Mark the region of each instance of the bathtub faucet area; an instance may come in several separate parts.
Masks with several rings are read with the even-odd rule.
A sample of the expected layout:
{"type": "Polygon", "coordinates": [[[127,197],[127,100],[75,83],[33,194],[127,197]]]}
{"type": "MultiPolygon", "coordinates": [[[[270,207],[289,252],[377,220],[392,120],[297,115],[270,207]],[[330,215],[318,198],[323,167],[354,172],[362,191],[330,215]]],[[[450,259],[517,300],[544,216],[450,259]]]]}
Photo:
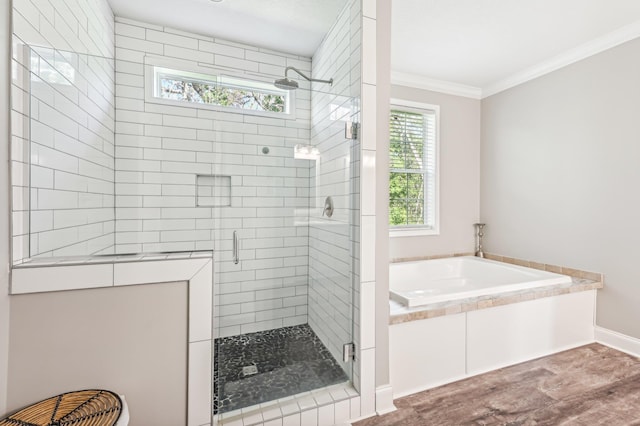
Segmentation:
{"type": "Polygon", "coordinates": [[[475,256],[482,258],[484,258],[484,254],[482,244],[482,239],[484,235],[484,231],[483,231],[486,224],[484,223],[475,223],[474,225],[476,229],[476,245],[475,256]]]}

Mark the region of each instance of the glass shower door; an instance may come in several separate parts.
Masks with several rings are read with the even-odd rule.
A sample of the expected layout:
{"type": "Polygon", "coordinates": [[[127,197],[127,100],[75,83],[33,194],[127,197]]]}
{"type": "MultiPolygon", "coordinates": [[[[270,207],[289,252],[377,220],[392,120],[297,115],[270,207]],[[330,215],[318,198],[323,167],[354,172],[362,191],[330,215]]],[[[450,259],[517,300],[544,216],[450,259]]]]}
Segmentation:
{"type": "MultiPolygon", "coordinates": [[[[243,123],[244,131],[279,132],[279,135],[242,133],[242,144],[228,140],[240,135],[231,136],[222,130],[217,132],[215,176],[207,178],[214,184],[213,191],[222,205],[214,208],[216,273],[214,279],[215,305],[214,310],[217,410],[224,412],[346,381],[350,378],[351,365],[341,362],[342,346],[351,341],[351,286],[350,271],[348,194],[335,194],[335,212],[332,218],[322,215],[323,209],[317,205],[315,183],[326,179],[317,165],[321,156],[304,137],[311,133],[307,128],[286,125],[306,126],[310,122],[300,110],[294,122],[275,119],[258,121],[273,122],[274,126],[243,123]]],[[[299,107],[310,102],[308,90],[295,100],[299,107]]],[[[251,115],[245,115],[245,121],[256,120],[251,115]]],[[[221,130],[226,124],[218,121],[221,130]]]]}
{"type": "Polygon", "coordinates": [[[285,75],[299,87],[293,90],[272,87],[273,96],[281,96],[284,107],[279,110],[245,111],[241,114],[217,112],[212,115],[214,122],[213,176],[203,177],[211,187],[197,190],[217,203],[212,208],[215,226],[214,327],[215,412],[223,413],[349,381],[353,378],[353,359],[343,359],[345,345],[349,348],[354,340],[354,287],[359,279],[359,142],[344,131],[359,121],[360,67],[359,18],[360,0],[346,2],[336,21],[311,59],[283,53],[269,52],[262,59],[281,65],[266,68],[254,78],[271,84],[285,75]],[[305,76],[333,82],[309,82],[305,76]]]}
{"type": "Polygon", "coordinates": [[[329,91],[310,91],[308,85],[290,94],[295,97],[295,118],[266,118],[245,114],[241,125],[233,125],[240,133],[226,132],[231,124],[221,119],[216,124],[214,176],[201,178],[212,183],[214,197],[220,205],[214,208],[216,269],[214,280],[215,304],[214,308],[215,348],[216,411],[225,412],[347,381],[351,379],[352,363],[343,361],[343,346],[352,342],[352,299],[353,245],[350,219],[353,215],[351,152],[354,141],[344,139],[344,124],[353,114],[353,100],[349,97],[339,97],[329,91]],[[324,208],[328,196],[333,204],[332,215],[324,208]]]}

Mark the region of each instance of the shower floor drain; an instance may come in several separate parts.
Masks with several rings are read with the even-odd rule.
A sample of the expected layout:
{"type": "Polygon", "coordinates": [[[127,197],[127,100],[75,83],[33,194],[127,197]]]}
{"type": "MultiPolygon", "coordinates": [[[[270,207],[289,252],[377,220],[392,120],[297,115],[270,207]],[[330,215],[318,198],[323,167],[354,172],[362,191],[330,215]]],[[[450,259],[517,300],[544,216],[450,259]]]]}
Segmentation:
{"type": "Polygon", "coordinates": [[[244,376],[248,376],[253,375],[258,373],[258,371],[257,366],[253,365],[249,366],[247,366],[242,368],[242,372],[244,376]]]}

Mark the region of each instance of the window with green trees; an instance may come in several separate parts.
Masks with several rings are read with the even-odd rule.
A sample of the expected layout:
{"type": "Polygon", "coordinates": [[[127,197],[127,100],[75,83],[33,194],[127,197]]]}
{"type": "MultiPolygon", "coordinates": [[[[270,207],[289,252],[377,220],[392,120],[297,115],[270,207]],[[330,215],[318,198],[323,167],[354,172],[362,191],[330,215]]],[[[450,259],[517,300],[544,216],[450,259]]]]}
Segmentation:
{"type": "Polygon", "coordinates": [[[262,112],[281,113],[288,113],[289,107],[289,96],[288,92],[275,88],[271,83],[260,82],[232,77],[222,76],[205,75],[189,72],[159,68],[155,68],[155,96],[162,99],[187,102],[262,112]]]}
{"type": "Polygon", "coordinates": [[[390,148],[389,219],[391,227],[416,227],[433,229],[435,218],[435,172],[436,162],[435,153],[437,112],[433,110],[425,110],[396,106],[392,106],[389,123],[390,127],[390,148]]]}

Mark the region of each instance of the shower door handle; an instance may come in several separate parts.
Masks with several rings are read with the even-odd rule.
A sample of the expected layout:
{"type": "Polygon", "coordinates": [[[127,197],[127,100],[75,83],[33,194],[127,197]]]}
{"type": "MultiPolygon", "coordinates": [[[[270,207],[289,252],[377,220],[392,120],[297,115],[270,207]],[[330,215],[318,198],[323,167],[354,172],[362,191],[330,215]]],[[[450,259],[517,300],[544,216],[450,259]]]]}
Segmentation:
{"type": "Polygon", "coordinates": [[[239,262],[239,245],[237,231],[233,231],[233,258],[234,264],[238,264],[239,262]]]}

